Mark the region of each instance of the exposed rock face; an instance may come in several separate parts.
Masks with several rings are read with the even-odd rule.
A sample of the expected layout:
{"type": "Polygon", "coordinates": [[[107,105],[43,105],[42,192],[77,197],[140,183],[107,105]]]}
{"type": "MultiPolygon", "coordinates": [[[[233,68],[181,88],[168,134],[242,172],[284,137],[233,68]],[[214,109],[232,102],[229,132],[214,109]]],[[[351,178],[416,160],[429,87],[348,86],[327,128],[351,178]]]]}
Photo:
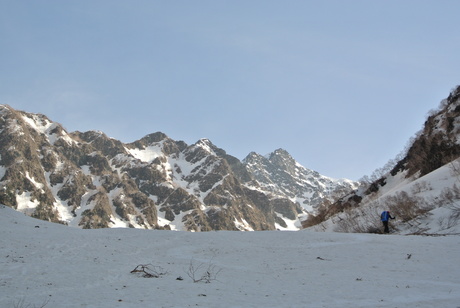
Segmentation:
{"type": "Polygon", "coordinates": [[[298,163],[283,149],[279,149],[265,157],[253,152],[249,154],[243,161],[247,168],[264,190],[269,191],[274,194],[282,197],[286,197],[302,205],[303,208],[310,211],[318,206],[324,199],[343,194],[357,187],[357,183],[345,179],[337,180],[321,175],[317,172],[308,169],[302,166],[298,163]]]}
{"type": "Polygon", "coordinates": [[[153,229],[168,229],[202,231],[217,230],[267,230],[300,227],[299,217],[332,191],[349,187],[353,183],[346,181],[339,183],[302,167],[285,150],[276,150],[268,159],[252,152],[243,163],[206,139],[202,139],[190,146],[182,141],[174,141],[161,132],[148,135],[130,144],[124,144],[97,131],[67,133],[60,125],[49,120],[46,116],[17,111],[3,104],[0,108],[0,202],[34,217],[86,228],[129,227],[153,229]]]}
{"type": "Polygon", "coordinates": [[[352,191],[348,194],[338,199],[333,203],[322,207],[316,217],[310,216],[308,220],[303,223],[304,227],[308,227],[322,222],[342,211],[353,208],[364,207],[366,202],[371,203],[372,200],[371,195],[377,196],[383,188],[387,185],[387,180],[392,177],[398,177],[402,181],[409,182],[414,181],[459,158],[460,156],[460,85],[452,91],[448,97],[442,101],[439,109],[431,114],[427,119],[422,130],[413,140],[404,158],[398,161],[393,169],[382,177],[357,190],[352,191]]]}
{"type": "MultiPolygon", "coordinates": [[[[411,176],[419,172],[420,177],[427,174],[440,167],[452,161],[460,156],[460,142],[459,138],[460,126],[460,85],[446,99],[441,102],[442,108],[430,116],[428,118],[420,135],[414,141],[408,152],[406,157],[397,167],[403,170],[408,169],[407,176],[411,176]]],[[[398,171],[394,169],[393,173],[398,171]]]]}
{"type": "Polygon", "coordinates": [[[8,106],[0,106],[0,122],[1,128],[0,141],[2,145],[0,149],[1,181],[0,202],[37,218],[79,226],[85,228],[99,228],[120,225],[128,225],[145,228],[158,228],[156,208],[153,201],[144,193],[140,191],[133,180],[113,167],[111,161],[117,155],[128,155],[121,142],[111,139],[99,132],[93,132],[68,134],[59,124],[51,122],[46,116],[16,111],[8,106]]]}

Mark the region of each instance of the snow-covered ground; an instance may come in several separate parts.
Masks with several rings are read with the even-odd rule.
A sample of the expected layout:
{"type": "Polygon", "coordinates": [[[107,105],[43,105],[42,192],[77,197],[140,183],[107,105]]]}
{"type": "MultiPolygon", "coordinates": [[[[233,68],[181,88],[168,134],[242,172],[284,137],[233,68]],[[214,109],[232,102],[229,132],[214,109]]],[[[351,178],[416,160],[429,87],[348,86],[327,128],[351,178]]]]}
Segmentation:
{"type": "Polygon", "coordinates": [[[410,178],[405,178],[405,172],[399,173],[394,176],[388,174],[385,179],[385,185],[380,187],[377,193],[365,196],[359,207],[352,207],[338,213],[322,223],[311,227],[312,231],[323,231],[368,232],[372,229],[381,230],[380,213],[385,210],[390,210],[390,206],[399,209],[400,213],[406,214],[406,217],[401,217],[397,213],[392,212],[396,219],[390,221],[390,232],[402,235],[416,234],[435,235],[460,235],[460,159],[445,165],[422,177],[414,176],[410,178]],[[408,200],[412,200],[414,204],[406,203],[400,194],[405,194],[408,200]],[[404,213],[403,208],[410,208],[413,214],[404,213]],[[408,216],[413,218],[404,220],[408,216]]]}
{"type": "Polygon", "coordinates": [[[415,236],[327,233],[306,231],[290,232],[271,231],[263,232],[215,232],[199,233],[129,229],[112,229],[84,230],[33,219],[7,207],[0,207],[0,307],[98,307],[356,307],[460,307],[460,236],[415,236]],[[165,274],[158,278],[145,278],[131,271],[140,263],[165,274]],[[193,282],[189,275],[192,263],[196,279],[210,269],[211,283],[193,282]]]}

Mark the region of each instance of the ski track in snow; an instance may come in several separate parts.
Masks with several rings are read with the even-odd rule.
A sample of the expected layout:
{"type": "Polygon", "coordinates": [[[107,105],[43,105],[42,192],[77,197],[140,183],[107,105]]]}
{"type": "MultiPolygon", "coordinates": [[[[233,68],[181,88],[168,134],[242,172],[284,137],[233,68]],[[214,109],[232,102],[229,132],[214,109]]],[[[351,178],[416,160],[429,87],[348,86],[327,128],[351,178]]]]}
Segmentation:
{"type": "Polygon", "coordinates": [[[322,233],[308,231],[288,232],[271,231],[261,232],[237,232],[225,231],[200,233],[130,229],[112,229],[84,230],[36,220],[4,206],[0,211],[0,307],[15,307],[21,302],[37,307],[47,302],[46,307],[227,307],[458,307],[460,302],[460,271],[458,264],[460,253],[460,236],[442,236],[436,237],[418,236],[322,233]],[[220,270],[216,280],[209,283],[193,283],[187,273],[191,261],[196,267],[203,263],[202,271],[210,264],[215,266],[214,271],[220,270]],[[168,273],[160,278],[143,278],[129,272],[140,264],[150,264],[161,268],[168,273]],[[180,276],[184,280],[176,280],[180,276]]]}

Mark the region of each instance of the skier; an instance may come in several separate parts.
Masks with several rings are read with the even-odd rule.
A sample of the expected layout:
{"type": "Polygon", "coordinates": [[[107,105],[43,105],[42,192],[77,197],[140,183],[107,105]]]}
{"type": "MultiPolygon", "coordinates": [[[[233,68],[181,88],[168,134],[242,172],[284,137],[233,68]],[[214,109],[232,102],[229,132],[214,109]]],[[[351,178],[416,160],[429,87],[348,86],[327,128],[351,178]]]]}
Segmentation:
{"type": "Polygon", "coordinates": [[[396,218],[391,216],[389,211],[383,211],[381,214],[381,220],[384,226],[384,233],[389,233],[389,227],[388,222],[389,224],[389,219],[394,219],[396,218]]]}

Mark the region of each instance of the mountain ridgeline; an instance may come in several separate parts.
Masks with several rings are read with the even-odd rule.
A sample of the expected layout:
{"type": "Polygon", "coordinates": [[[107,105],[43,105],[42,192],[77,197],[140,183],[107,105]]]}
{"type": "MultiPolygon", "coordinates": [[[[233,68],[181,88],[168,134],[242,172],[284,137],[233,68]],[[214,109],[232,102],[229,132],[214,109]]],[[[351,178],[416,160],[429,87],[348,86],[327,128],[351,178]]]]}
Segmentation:
{"type": "Polygon", "coordinates": [[[251,153],[241,161],[215,146],[210,140],[202,139],[192,145],[173,140],[161,132],[154,133],[132,143],[126,144],[107,136],[102,132],[94,131],[69,133],[59,124],[52,121],[45,116],[16,110],[7,105],[0,105],[0,203],[37,218],[83,228],[100,228],[123,227],[196,231],[225,230],[298,230],[301,226],[301,220],[325,200],[356,188],[358,183],[343,179],[336,180],[323,176],[300,165],[284,149],[277,150],[267,156],[251,153]]]}
{"type": "Polygon", "coordinates": [[[327,202],[317,207],[315,213],[302,223],[304,228],[311,227],[317,230],[329,230],[345,232],[381,232],[379,215],[381,211],[390,209],[397,218],[393,228],[396,232],[410,234],[457,234],[460,230],[460,90],[460,86],[456,86],[446,99],[442,100],[438,109],[430,112],[422,129],[410,141],[401,158],[388,166],[389,168],[367,183],[363,183],[359,188],[339,198],[332,203],[327,202]]]}

